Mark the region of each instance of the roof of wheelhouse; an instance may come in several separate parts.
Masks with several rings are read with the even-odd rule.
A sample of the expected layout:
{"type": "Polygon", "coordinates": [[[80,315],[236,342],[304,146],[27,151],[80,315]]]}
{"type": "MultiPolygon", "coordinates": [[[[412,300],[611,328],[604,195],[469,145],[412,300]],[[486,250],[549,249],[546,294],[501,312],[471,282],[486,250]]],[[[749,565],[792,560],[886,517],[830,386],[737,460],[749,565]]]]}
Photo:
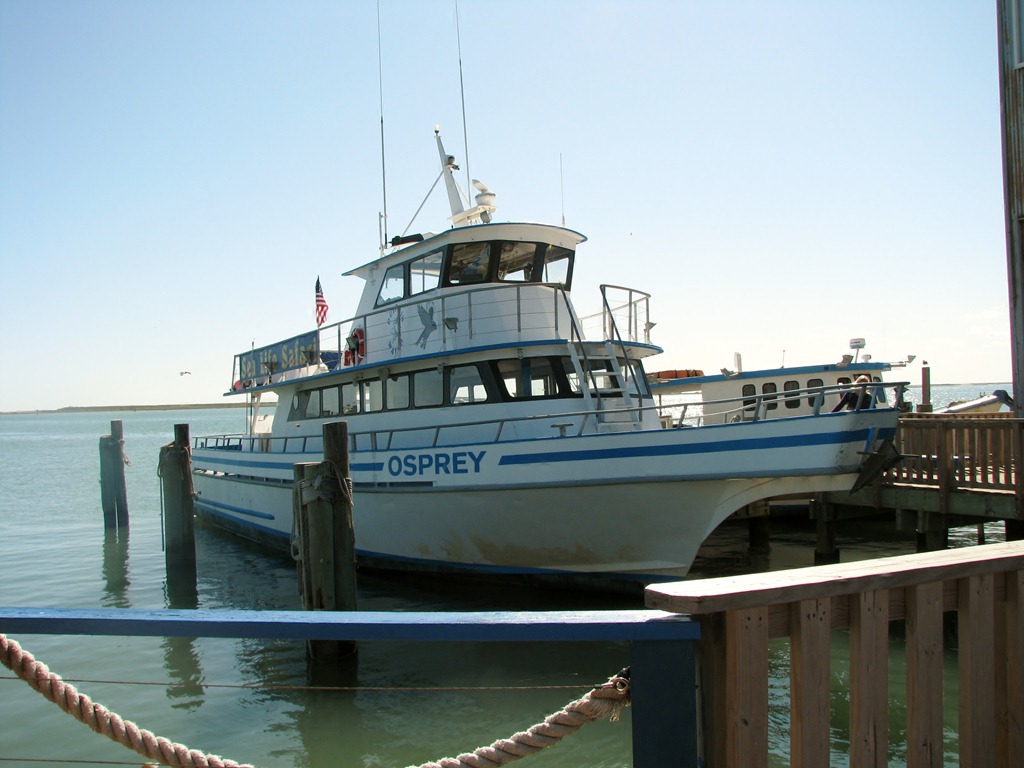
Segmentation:
{"type": "Polygon", "coordinates": [[[574,230],[554,225],[529,222],[506,222],[469,225],[450,229],[438,234],[426,234],[423,240],[404,245],[372,261],[345,272],[343,276],[357,276],[365,279],[377,269],[384,268],[410,260],[452,243],[495,241],[541,242],[574,250],[577,245],[587,240],[586,236],[574,230]]]}

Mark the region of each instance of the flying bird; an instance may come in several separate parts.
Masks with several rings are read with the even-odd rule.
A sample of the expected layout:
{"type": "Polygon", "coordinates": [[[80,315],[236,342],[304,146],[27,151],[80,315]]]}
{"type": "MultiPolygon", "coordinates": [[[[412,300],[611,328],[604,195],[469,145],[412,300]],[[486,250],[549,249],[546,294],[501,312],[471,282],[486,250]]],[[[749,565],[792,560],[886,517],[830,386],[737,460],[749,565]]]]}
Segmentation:
{"type": "Polygon", "coordinates": [[[181,371],[178,376],[191,375],[191,372],[189,371],[181,371]]]}

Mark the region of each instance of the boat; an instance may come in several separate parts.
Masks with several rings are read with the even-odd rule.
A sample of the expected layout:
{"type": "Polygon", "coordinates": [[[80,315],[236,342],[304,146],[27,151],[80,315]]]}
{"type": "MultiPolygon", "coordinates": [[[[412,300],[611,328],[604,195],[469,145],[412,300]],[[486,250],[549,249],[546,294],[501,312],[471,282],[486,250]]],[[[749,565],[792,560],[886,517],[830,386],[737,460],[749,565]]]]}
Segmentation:
{"type": "Polygon", "coordinates": [[[235,355],[229,395],[253,400],[247,430],[243,434],[198,436],[192,450],[196,513],[247,537],[287,548],[292,534],[292,488],[295,463],[323,461],[323,424],[347,420],[356,553],[360,567],[552,580],[567,586],[617,588],[685,577],[701,543],[722,521],[747,504],[778,495],[850,489],[889,455],[904,385],[878,382],[847,387],[801,387],[791,395],[815,400],[807,414],[764,418],[774,400],[761,392],[732,403],[747,416],[740,420],[695,425],[667,417],[651,390],[643,363],[664,350],[651,341],[650,293],[614,285],[601,285],[600,311],[580,317],[570,292],[584,235],[560,225],[495,221],[495,194],[479,181],[474,202],[464,202],[453,172],[458,168],[434,131],[452,214],[449,227],[440,233],[397,237],[373,260],[344,274],[365,282],[353,317],[235,355]],[[830,411],[823,403],[851,388],[864,395],[852,410],[830,411]],[[261,412],[269,395],[277,395],[272,418],[261,412]]]}
{"type": "Polygon", "coordinates": [[[845,387],[863,381],[882,383],[885,375],[895,368],[904,368],[916,359],[913,354],[898,362],[874,361],[870,354],[861,359],[859,352],[866,344],[864,338],[852,338],[849,347],[858,354],[845,354],[832,363],[750,370],[744,370],[740,353],[734,355],[732,367],[721,367],[719,373],[706,374],[702,369],[660,370],[647,374],[649,387],[658,400],[667,427],[674,424],[704,425],[785,416],[810,415],[817,409],[835,410],[840,407],[845,387]],[[763,407],[757,412],[758,395],[763,407]]]}
{"type": "Polygon", "coordinates": [[[983,393],[973,400],[953,402],[944,407],[934,409],[931,413],[940,414],[954,414],[973,415],[999,413],[1008,413],[1012,411],[1014,406],[1013,398],[1004,389],[998,389],[987,395],[983,393]]]}

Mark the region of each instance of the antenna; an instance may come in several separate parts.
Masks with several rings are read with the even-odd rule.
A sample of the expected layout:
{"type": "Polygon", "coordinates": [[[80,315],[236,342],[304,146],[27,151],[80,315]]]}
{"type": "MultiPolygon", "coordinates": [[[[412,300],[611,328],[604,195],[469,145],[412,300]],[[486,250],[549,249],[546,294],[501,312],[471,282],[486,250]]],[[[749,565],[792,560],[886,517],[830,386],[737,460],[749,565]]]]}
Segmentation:
{"type": "Polygon", "coordinates": [[[465,98],[461,46],[461,36],[459,18],[458,0],[455,0],[455,8],[457,39],[461,102],[464,137],[465,164],[467,183],[467,191],[466,200],[472,200],[472,194],[470,186],[471,180],[468,145],[468,134],[466,117],[465,98]]]}
{"type": "Polygon", "coordinates": [[[561,224],[564,228],[565,224],[564,194],[564,177],[562,159],[562,152],[559,155],[560,183],[561,207],[561,224]]]}
{"type": "Polygon", "coordinates": [[[387,239],[387,207],[386,184],[385,143],[383,103],[382,61],[381,44],[380,2],[377,0],[377,5],[378,59],[379,91],[380,109],[381,152],[382,178],[383,212],[381,216],[380,228],[382,228],[382,234],[380,242],[380,250],[382,257],[387,239]]]}

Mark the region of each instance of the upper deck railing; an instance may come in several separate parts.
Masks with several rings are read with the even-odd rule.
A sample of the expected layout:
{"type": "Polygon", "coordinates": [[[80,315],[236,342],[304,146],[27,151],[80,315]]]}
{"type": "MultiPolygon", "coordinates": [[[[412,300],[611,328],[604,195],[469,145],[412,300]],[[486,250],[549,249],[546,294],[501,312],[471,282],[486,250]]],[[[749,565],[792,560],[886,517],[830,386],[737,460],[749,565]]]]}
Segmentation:
{"type": "Polygon", "coordinates": [[[235,355],[231,382],[238,391],[301,378],[342,367],[386,362],[399,357],[415,357],[480,345],[540,341],[563,337],[574,341],[613,339],[613,330],[619,330],[622,342],[650,344],[649,294],[615,286],[602,286],[603,306],[601,313],[581,320],[576,317],[567,290],[559,283],[506,283],[475,285],[458,291],[425,292],[419,300],[397,302],[285,340],[235,355]],[[626,299],[613,304],[608,302],[607,289],[626,292],[626,299]],[[591,323],[590,318],[600,318],[600,323],[591,323]]]}
{"type": "MultiPolygon", "coordinates": [[[[554,438],[584,434],[607,425],[599,419],[610,414],[637,415],[656,412],[665,428],[693,428],[701,425],[700,403],[683,403],[672,405],[632,405],[619,408],[609,407],[599,412],[571,406],[562,411],[514,417],[494,416],[483,419],[452,420],[426,425],[349,430],[351,450],[385,450],[442,446],[451,441],[464,441],[467,434],[474,434],[479,442],[497,442],[520,439],[523,435],[508,429],[513,425],[537,425],[535,439],[554,438]],[[399,439],[416,435],[419,439],[413,444],[399,439]]],[[[781,394],[758,394],[746,397],[707,401],[707,404],[731,405],[725,412],[734,414],[737,421],[758,421],[766,418],[787,397],[815,397],[815,406],[811,416],[821,415],[826,395],[865,391],[869,394],[861,406],[862,410],[893,406],[899,402],[904,384],[873,383],[866,385],[843,385],[795,390],[781,394]]],[[[232,434],[194,437],[195,449],[215,449],[283,453],[306,453],[322,451],[322,434],[283,436],[232,434]]],[[[561,402],[576,405],[580,399],[567,399],[561,402]]],[[[619,430],[623,422],[612,422],[610,427],[619,430]]],[[[467,411],[480,406],[466,405],[467,411]]]]}

